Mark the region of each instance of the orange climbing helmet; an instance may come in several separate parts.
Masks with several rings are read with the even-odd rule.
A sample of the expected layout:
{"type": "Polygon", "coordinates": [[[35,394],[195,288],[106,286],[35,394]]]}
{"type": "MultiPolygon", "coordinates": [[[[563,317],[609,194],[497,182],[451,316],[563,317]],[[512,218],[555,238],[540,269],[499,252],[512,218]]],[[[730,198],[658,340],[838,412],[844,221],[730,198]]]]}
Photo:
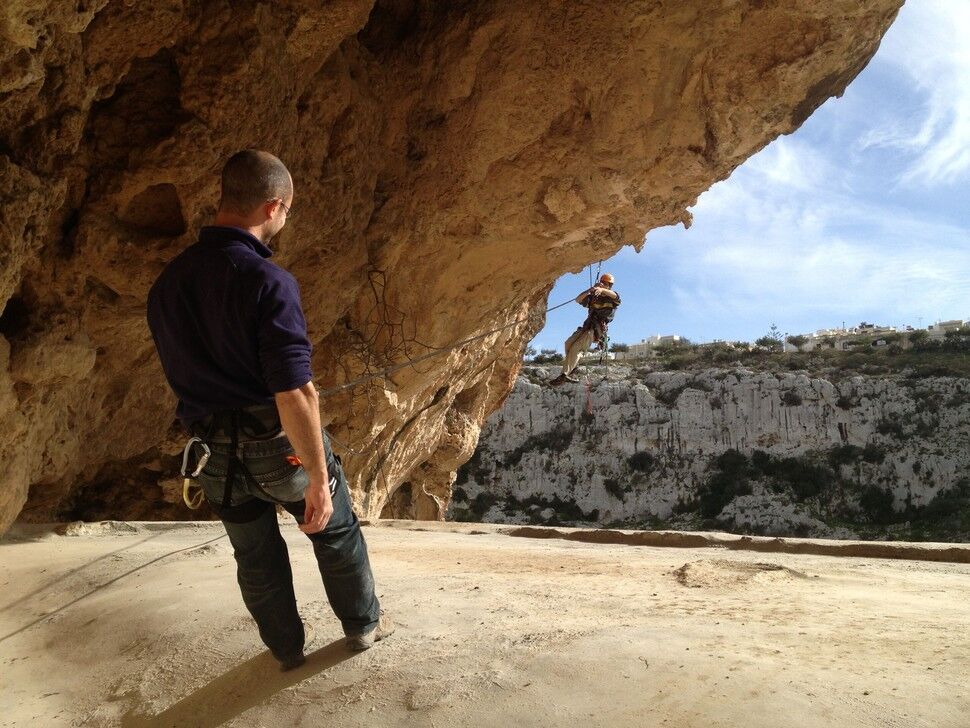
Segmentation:
{"type": "Polygon", "coordinates": [[[599,281],[604,284],[613,285],[615,280],[613,275],[608,273],[603,273],[600,277],[599,281]]]}

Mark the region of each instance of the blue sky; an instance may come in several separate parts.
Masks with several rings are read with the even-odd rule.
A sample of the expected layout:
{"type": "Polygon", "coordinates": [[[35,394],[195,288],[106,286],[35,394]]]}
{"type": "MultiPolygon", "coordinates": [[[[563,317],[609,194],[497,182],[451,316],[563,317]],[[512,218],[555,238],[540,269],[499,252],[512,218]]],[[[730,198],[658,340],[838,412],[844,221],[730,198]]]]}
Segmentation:
{"type": "MultiPolygon", "coordinates": [[[[611,328],[612,340],[632,343],[654,334],[679,334],[698,342],[719,339],[752,340],[764,334],[774,321],[782,332],[799,333],[864,321],[882,324],[925,326],[939,319],[970,317],[970,0],[908,0],[874,58],[840,98],[828,100],[798,131],[775,141],[699,198],[690,230],[677,226],[650,231],[641,254],[627,247],[602,267],[615,275],[624,302],[611,328]]],[[[580,306],[569,306],[551,313],[546,326],[533,341],[534,347],[558,349],[584,316],[580,306]]],[[[588,286],[588,273],[561,277],[548,300],[559,304],[588,286]]]]}

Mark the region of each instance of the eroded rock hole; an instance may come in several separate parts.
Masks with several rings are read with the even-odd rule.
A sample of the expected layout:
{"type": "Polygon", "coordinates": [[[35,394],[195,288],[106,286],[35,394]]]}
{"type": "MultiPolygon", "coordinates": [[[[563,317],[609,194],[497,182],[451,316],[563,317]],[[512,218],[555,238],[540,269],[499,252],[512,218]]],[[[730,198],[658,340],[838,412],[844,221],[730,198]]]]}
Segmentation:
{"type": "Polygon", "coordinates": [[[406,482],[397,488],[392,494],[382,509],[380,516],[382,518],[399,519],[415,519],[412,485],[406,482]]]}
{"type": "Polygon", "coordinates": [[[85,136],[98,163],[94,166],[122,169],[126,168],[130,151],[149,149],[160,141],[169,138],[175,129],[190,117],[180,106],[181,79],[174,55],[169,49],[163,49],[150,58],[134,60],[128,73],[117,85],[114,94],[93,107],[85,136]]]}
{"type": "Polygon", "coordinates": [[[0,333],[9,340],[23,337],[30,325],[30,311],[29,307],[22,297],[15,295],[8,300],[0,317],[0,333]]]}
{"type": "Polygon", "coordinates": [[[120,217],[123,221],[140,230],[150,233],[170,237],[181,236],[187,229],[179,197],[174,184],[163,183],[150,186],[134,197],[120,217]]]}
{"type": "Polygon", "coordinates": [[[414,520],[439,520],[441,516],[441,507],[435,499],[424,492],[420,485],[416,486],[409,482],[405,482],[394,491],[382,509],[379,517],[384,518],[414,520]]]}

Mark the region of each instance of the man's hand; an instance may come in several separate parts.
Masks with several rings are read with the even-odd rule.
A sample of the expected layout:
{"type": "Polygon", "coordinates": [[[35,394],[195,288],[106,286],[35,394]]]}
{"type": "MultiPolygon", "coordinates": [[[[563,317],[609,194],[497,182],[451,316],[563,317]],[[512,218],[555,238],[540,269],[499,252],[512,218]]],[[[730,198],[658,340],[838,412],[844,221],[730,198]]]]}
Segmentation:
{"type": "Polygon", "coordinates": [[[597,286],[592,289],[591,296],[596,297],[605,297],[614,300],[618,300],[618,294],[611,289],[597,286]]]}
{"type": "Polygon", "coordinates": [[[328,486],[330,479],[326,464],[325,451],[320,424],[318,395],[311,381],[297,389],[276,393],[275,398],[284,432],[292,445],[296,455],[309,477],[309,485],[304,494],[306,505],[304,521],[300,528],[304,533],[313,534],[323,530],[333,514],[332,498],[328,486]]]}
{"type": "Polygon", "coordinates": [[[304,523],[299,526],[300,530],[307,534],[313,534],[324,530],[333,513],[333,505],[330,491],[326,484],[310,484],[304,495],[306,505],[304,517],[304,523]]]}

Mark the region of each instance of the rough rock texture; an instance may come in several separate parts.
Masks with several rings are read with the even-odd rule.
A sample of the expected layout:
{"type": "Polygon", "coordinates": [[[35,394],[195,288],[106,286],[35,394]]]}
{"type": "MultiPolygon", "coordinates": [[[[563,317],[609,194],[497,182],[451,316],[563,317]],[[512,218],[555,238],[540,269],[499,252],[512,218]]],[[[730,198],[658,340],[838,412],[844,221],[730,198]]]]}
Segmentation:
{"type": "MultiPolygon", "coordinates": [[[[855,376],[834,382],[800,373],[757,373],[742,369],[658,372],[599,383],[590,390],[589,409],[583,383],[554,388],[535,383],[559,370],[527,369],[503,407],[489,418],[474,456],[459,472],[451,516],[513,523],[579,521],[607,524],[696,526],[697,514],[717,520],[719,525],[743,532],[851,537],[861,529],[869,536],[892,532],[895,514],[930,515],[930,528],[937,515],[925,510],[939,495],[970,489],[970,380],[956,377],[923,378],[855,376]]],[[[958,509],[951,504],[941,518],[958,509]]]]}
{"type": "MultiPolygon", "coordinates": [[[[252,145],[276,151],[289,165],[297,182],[296,215],[278,242],[279,260],[301,279],[315,352],[315,373],[322,388],[542,310],[548,288],[558,275],[642,241],[646,230],[689,219],[685,209],[698,195],[779,134],[791,132],[826,98],[839,93],[870,58],[903,0],[656,0],[623,3],[381,0],[282,0],[274,3],[179,0],[144,2],[9,0],[0,7],[0,476],[0,530],[26,505],[26,518],[49,519],[83,502],[86,484],[100,483],[122,463],[139,468],[173,449],[172,402],[155,359],[143,314],[146,289],[165,263],[189,243],[214,210],[219,166],[232,151],[252,145]]],[[[523,344],[540,323],[541,315],[393,377],[326,399],[323,414],[345,449],[360,510],[379,515],[399,487],[409,485],[389,511],[407,507],[422,517],[440,516],[455,468],[473,452],[480,423],[511,389],[523,344]]]]}

